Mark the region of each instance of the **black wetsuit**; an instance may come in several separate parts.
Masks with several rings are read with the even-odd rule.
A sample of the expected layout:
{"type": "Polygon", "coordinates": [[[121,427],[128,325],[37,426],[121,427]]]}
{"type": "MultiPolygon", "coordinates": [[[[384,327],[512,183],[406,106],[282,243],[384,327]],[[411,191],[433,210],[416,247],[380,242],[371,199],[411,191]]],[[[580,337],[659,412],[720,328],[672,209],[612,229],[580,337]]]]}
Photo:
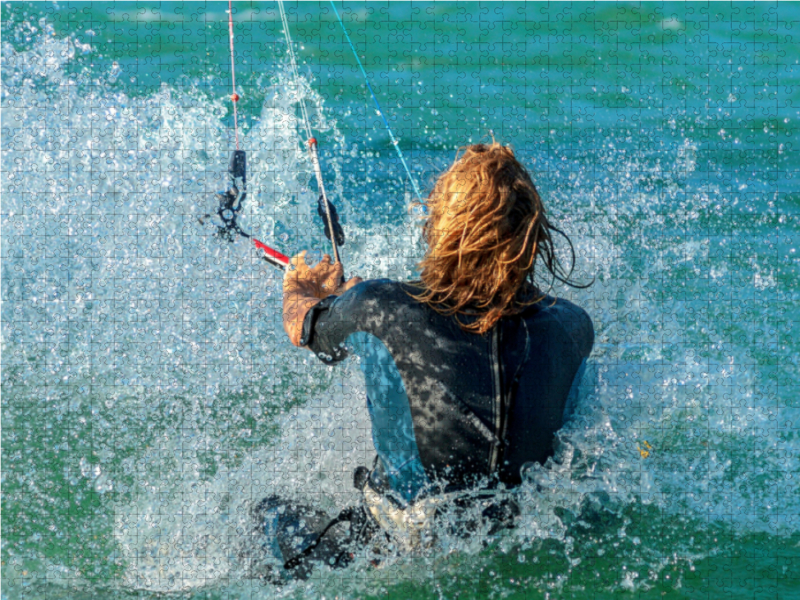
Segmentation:
{"type": "Polygon", "coordinates": [[[520,483],[520,466],[529,461],[544,462],[552,453],[553,434],[562,426],[566,403],[593,347],[594,331],[588,313],[568,301],[547,297],[514,316],[504,318],[484,336],[461,330],[455,318],[441,315],[406,292],[419,293],[419,288],[388,280],[373,280],[359,284],[339,297],[330,296],[311,309],[305,319],[301,341],[327,363],[339,362],[352,352],[359,355],[365,380],[378,462],[369,479],[375,489],[388,488],[409,502],[431,489],[459,490],[486,476],[493,476],[510,486],[520,483]]]}

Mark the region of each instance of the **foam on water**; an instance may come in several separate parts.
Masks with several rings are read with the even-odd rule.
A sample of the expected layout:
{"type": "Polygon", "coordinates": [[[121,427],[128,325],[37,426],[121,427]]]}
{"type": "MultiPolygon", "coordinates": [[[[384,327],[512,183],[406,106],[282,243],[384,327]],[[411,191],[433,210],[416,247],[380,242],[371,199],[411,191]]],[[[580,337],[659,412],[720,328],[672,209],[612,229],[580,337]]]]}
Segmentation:
{"type": "MultiPolygon", "coordinates": [[[[5,454],[4,496],[24,534],[4,541],[4,574],[21,581],[23,571],[45,573],[38,583],[91,590],[180,592],[216,587],[247,597],[248,557],[260,543],[251,538],[250,506],[271,492],[303,500],[333,513],[355,501],[351,469],[372,462],[373,451],[361,377],[355,360],[332,369],[288,345],[280,321],[280,280],[245,244],[223,245],[197,219],[213,207],[211,192],[223,188],[230,141],[225,103],[194,88],[163,87],[158,93],[134,98],[112,86],[119,72],[113,63],[100,78],[70,65],[88,49],[71,38],[57,39],[45,22],[27,51],[3,45],[3,388],[4,445],[15,449],[48,446],[49,460],[5,454]],[[42,553],[43,534],[66,545],[62,552],[42,553]]],[[[731,288],[742,282],[780,302],[798,300],[797,288],[762,260],[770,247],[720,230],[718,236],[703,235],[704,228],[744,214],[759,228],[781,227],[776,213],[738,212],[736,192],[697,177],[697,145],[687,136],[655,156],[625,151],[625,140],[609,139],[603,151],[530,155],[548,208],[576,244],[579,277],[597,278],[589,290],[555,290],[588,309],[596,324],[597,343],[576,416],[560,433],[554,458],[527,470],[517,497],[523,510],[519,527],[499,537],[488,553],[480,535],[458,536],[461,523],[441,522],[436,547],[428,556],[382,555],[382,569],[371,569],[363,556],[347,574],[319,572],[310,581],[264,592],[264,597],[374,593],[399,581],[436,583],[437,571],[466,577],[501,552],[525,564],[549,539],[562,543],[567,564],[554,588],[564,587],[582,559],[574,546],[574,523],[610,523],[604,544],[625,543],[632,507],[646,505],[673,517],[783,535],[799,531],[796,488],[784,474],[798,470],[798,440],[789,433],[800,412],[775,382],[800,375],[792,352],[767,325],[744,318],[752,307],[733,302],[731,288]],[[750,340],[757,335],[774,336],[778,367],[766,371],[750,340]]],[[[325,246],[315,219],[310,166],[298,142],[297,104],[302,96],[316,112],[314,127],[345,157],[346,142],[308,82],[288,86],[286,64],[262,79],[264,99],[259,119],[243,136],[250,176],[246,227],[285,250],[325,246]]],[[[340,213],[346,216],[348,269],[365,277],[410,275],[416,257],[396,251],[397,237],[420,249],[410,214],[387,228],[346,195],[345,158],[328,161],[340,213]]],[[[655,535],[630,542],[629,561],[637,570],[620,573],[615,590],[648,589],[670,563],[655,535]]],[[[714,552],[688,548],[682,555],[693,561],[714,552]]],[[[376,185],[398,186],[380,173],[371,173],[376,185]]]]}

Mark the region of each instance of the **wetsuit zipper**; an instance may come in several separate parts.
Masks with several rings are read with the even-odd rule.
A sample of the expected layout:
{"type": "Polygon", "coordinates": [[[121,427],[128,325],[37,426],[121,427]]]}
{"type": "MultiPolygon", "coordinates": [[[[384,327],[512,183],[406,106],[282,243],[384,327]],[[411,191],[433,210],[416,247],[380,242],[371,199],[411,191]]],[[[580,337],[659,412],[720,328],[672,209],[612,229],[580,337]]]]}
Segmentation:
{"type": "MultiPolygon", "coordinates": [[[[499,324],[492,329],[490,359],[491,363],[492,375],[494,382],[494,399],[493,404],[495,435],[497,439],[503,442],[505,435],[505,417],[504,404],[502,394],[502,387],[500,357],[499,352],[499,324]]],[[[496,472],[502,449],[501,445],[493,444],[491,449],[489,465],[491,474],[496,472]]]]}

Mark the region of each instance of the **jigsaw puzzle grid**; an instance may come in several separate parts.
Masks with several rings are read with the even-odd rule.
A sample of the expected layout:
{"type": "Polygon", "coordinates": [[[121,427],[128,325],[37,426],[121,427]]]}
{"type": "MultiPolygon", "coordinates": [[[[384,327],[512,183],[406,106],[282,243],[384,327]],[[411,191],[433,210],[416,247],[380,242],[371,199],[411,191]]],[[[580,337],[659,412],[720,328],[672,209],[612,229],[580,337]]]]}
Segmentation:
{"type": "MultiPolygon", "coordinates": [[[[800,201],[797,142],[800,96],[798,3],[336,3],[369,80],[423,196],[465,144],[496,140],[511,145],[530,170],[549,214],[576,245],[576,278],[595,282],[585,290],[555,287],[553,292],[586,308],[595,323],[596,343],[576,419],[559,434],[557,454],[522,486],[522,522],[507,534],[463,539],[438,530],[443,545],[423,557],[396,552],[375,569],[367,561],[277,589],[252,577],[262,544],[252,533],[250,508],[272,492],[299,497],[332,515],[357,499],[351,472],[374,458],[364,385],[356,358],[332,369],[288,343],[281,322],[281,275],[243,241],[222,241],[200,219],[213,211],[235,143],[232,126],[227,2],[2,3],[2,350],[3,596],[8,598],[137,597],[316,597],[481,598],[490,596],[590,598],[635,593],[637,598],[792,598],[800,595],[800,502],[797,495],[800,352],[800,201]]],[[[329,3],[285,3],[301,77],[293,77],[276,3],[234,1],[239,136],[248,157],[248,196],[241,220],[248,231],[287,254],[330,252],[316,208],[317,186],[303,142],[300,98],[308,105],[326,182],[348,236],[342,254],[347,276],[409,280],[422,253],[414,191],[329,3]]]]}

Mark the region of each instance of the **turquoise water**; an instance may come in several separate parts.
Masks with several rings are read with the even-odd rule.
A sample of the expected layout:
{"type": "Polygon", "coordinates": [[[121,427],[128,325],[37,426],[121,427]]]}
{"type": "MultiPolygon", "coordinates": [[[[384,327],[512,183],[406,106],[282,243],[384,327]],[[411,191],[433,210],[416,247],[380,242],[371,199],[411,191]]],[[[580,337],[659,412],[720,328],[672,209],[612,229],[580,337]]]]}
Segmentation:
{"type": "MultiPolygon", "coordinates": [[[[275,589],[247,577],[257,544],[248,536],[250,505],[273,491],[311,501],[333,513],[353,500],[351,469],[372,460],[362,378],[354,360],[333,371],[289,345],[280,325],[280,278],[243,244],[221,245],[196,220],[213,206],[208,193],[221,188],[231,142],[226,3],[10,3],[2,3],[2,598],[548,598],[800,598],[800,368],[800,259],[800,195],[797,140],[800,101],[799,4],[505,4],[347,3],[338,6],[416,179],[425,191],[461,145],[495,137],[513,145],[534,176],[550,213],[576,244],[578,276],[596,281],[588,290],[554,290],[588,309],[596,324],[593,376],[585,380],[577,418],[560,432],[555,459],[529,472],[518,497],[524,513],[520,527],[484,544],[480,535],[463,540],[444,527],[430,556],[389,555],[380,570],[360,561],[346,571],[318,573],[306,583],[275,589]]],[[[286,252],[326,248],[315,214],[316,185],[300,143],[299,98],[308,102],[327,180],[349,236],[343,255],[348,274],[409,278],[422,249],[409,207],[413,193],[328,4],[286,4],[304,80],[292,81],[276,4],[235,2],[241,124],[251,180],[245,225],[286,252]]]]}

